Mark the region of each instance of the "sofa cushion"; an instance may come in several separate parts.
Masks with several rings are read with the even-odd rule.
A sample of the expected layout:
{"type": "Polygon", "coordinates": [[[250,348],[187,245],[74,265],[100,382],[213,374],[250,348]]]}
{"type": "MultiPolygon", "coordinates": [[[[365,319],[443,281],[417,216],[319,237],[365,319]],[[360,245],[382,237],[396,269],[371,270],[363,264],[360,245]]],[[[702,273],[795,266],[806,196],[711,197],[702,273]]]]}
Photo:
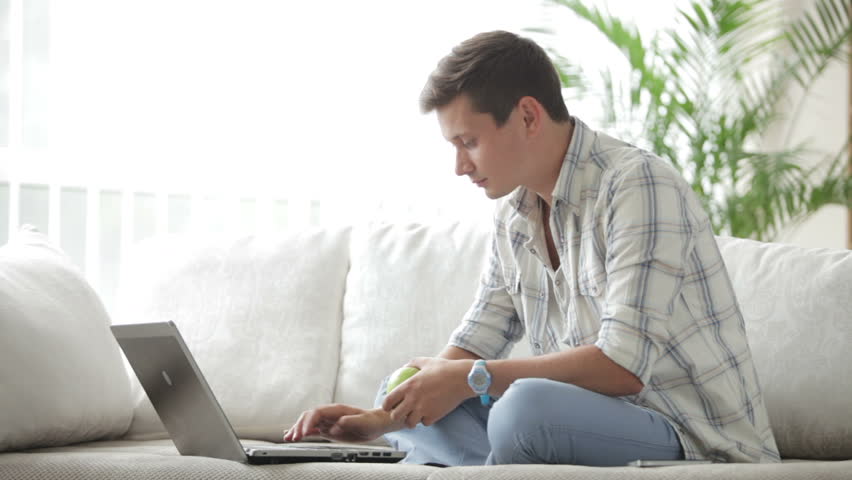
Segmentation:
{"type": "MultiPolygon", "coordinates": [[[[396,224],[377,224],[353,230],[350,273],[347,277],[341,345],[341,362],[334,401],[362,407],[372,407],[381,379],[416,356],[435,356],[445,347],[450,335],[471,305],[488,250],[490,231],[488,224],[472,223],[449,223],[444,225],[396,224]]],[[[529,348],[524,345],[515,345],[514,355],[529,355],[529,348]]]]}
{"type": "MultiPolygon", "coordinates": [[[[348,230],[324,230],[258,236],[206,238],[188,236],[173,236],[152,239],[137,246],[122,277],[119,296],[122,314],[116,323],[174,321],[238,435],[249,438],[280,441],[285,427],[291,426],[302,412],[317,405],[331,402],[339,357],[338,350],[343,290],[348,264],[348,230]]],[[[165,430],[133,373],[135,412],[128,439],[160,438],[166,435],[165,430]]]]}
{"type": "Polygon", "coordinates": [[[852,395],[852,276],[852,251],[808,248],[724,237],[718,237],[718,243],[744,315],[747,333],[765,398],[771,425],[782,457],[830,459],[852,459],[852,416],[850,406],[852,395]]]}
{"type": "Polygon", "coordinates": [[[129,383],[117,345],[109,329],[110,320],[100,299],[71,260],[42,234],[30,228],[24,228],[0,249],[0,391],[0,451],[40,446],[62,445],[120,435],[126,431],[132,417],[132,407],[129,383]]]}
{"type": "Polygon", "coordinates": [[[636,479],[661,480],[700,479],[715,480],[848,479],[852,466],[852,460],[840,462],[790,462],[770,464],[721,464],[639,469],[631,467],[594,467],[563,465],[515,465],[441,468],[406,464],[308,463],[285,465],[249,465],[211,458],[179,456],[171,441],[116,441],[87,443],[68,447],[39,449],[20,453],[0,454],[0,480],[86,479],[91,480],[120,478],[125,480],[140,479],[220,479],[237,480],[242,479],[323,480],[338,479],[401,480],[412,479],[447,480],[507,480],[596,479],[607,480],[636,479]]]}
{"type": "Polygon", "coordinates": [[[42,480],[55,479],[70,480],[133,479],[228,480],[276,479],[289,480],[324,480],[335,479],[358,480],[412,480],[425,479],[439,468],[418,465],[353,463],[323,463],[319,462],[271,465],[251,465],[213,458],[190,456],[180,456],[170,441],[123,441],[90,443],[69,447],[33,450],[25,453],[0,454],[0,480],[42,480]]]}
{"type": "Polygon", "coordinates": [[[566,466],[558,465],[515,465],[472,467],[456,467],[439,470],[430,476],[428,480],[545,480],[560,479],[583,480],[713,480],[721,479],[730,480],[795,480],[802,479],[847,480],[852,469],[852,460],[843,462],[799,462],[760,464],[745,464],[739,463],[704,465],[658,467],[654,468],[566,466]]]}

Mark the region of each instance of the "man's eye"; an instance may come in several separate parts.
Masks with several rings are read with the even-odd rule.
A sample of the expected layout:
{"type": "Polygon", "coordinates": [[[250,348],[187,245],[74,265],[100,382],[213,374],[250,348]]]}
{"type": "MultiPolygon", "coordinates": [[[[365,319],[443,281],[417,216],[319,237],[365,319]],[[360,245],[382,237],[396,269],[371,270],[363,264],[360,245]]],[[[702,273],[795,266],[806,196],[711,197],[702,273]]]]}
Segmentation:
{"type": "Polygon", "coordinates": [[[470,140],[462,143],[465,148],[472,148],[476,146],[476,141],[474,140],[470,140]]]}

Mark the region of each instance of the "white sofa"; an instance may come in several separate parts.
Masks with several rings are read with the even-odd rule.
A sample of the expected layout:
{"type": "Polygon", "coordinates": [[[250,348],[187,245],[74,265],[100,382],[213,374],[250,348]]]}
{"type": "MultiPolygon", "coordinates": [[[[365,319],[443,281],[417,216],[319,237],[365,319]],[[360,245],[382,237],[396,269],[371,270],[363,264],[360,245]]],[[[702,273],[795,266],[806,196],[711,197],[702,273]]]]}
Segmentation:
{"type": "MultiPolygon", "coordinates": [[[[25,231],[0,250],[0,453],[0,479],[105,478],[209,479],[330,478],[530,479],[711,478],[852,478],[852,270],[852,252],[791,246],[720,237],[718,241],[746,319],[746,327],[783,464],[717,464],[646,469],[535,465],[441,468],[424,466],[326,463],[256,466],[178,454],[133,375],[129,373],[108,328],[110,319],[80,273],[41,234],[25,231]]],[[[171,320],[177,324],[240,438],[274,443],[305,408],[334,401],[370,408],[381,378],[414,356],[434,355],[440,350],[472,299],[488,244],[489,224],[472,225],[364,225],[268,235],[220,238],[182,236],[152,239],[135,247],[123,275],[116,324],[171,320]]],[[[527,355],[530,349],[521,341],[512,356],[527,355]]]]}

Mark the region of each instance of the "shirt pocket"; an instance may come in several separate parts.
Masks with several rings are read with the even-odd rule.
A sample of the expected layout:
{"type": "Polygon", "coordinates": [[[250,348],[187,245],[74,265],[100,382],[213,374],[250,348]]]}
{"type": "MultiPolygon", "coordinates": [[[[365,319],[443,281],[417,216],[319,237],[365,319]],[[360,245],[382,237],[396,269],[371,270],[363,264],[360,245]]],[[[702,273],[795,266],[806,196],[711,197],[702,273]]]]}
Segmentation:
{"type": "Polygon", "coordinates": [[[594,343],[597,339],[601,324],[602,309],[605,302],[606,286],[607,277],[603,261],[596,253],[587,236],[585,241],[581,243],[577,272],[573,291],[570,292],[570,304],[568,310],[568,323],[563,343],[573,347],[594,343]]]}
{"type": "Polygon", "coordinates": [[[588,297],[601,297],[604,290],[605,274],[601,276],[588,276],[578,279],[577,292],[580,295],[588,297]]]}
{"type": "Polygon", "coordinates": [[[513,268],[509,267],[503,267],[503,279],[506,286],[507,292],[514,297],[519,294],[520,288],[520,276],[517,270],[513,268]]]}
{"type": "Polygon", "coordinates": [[[525,318],[520,283],[520,277],[519,273],[516,269],[509,267],[503,267],[503,277],[506,287],[506,291],[509,295],[514,309],[519,320],[523,323],[525,318]]]}

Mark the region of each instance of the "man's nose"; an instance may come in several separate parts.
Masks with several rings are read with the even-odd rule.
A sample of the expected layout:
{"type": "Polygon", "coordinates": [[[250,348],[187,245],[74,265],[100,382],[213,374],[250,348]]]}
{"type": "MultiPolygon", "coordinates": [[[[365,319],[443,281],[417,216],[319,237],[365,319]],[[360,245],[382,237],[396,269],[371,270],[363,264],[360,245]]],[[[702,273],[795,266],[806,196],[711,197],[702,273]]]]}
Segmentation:
{"type": "Polygon", "coordinates": [[[463,151],[458,151],[456,158],[456,167],[455,172],[457,176],[461,176],[470,173],[473,169],[467,157],[463,151]]]}

